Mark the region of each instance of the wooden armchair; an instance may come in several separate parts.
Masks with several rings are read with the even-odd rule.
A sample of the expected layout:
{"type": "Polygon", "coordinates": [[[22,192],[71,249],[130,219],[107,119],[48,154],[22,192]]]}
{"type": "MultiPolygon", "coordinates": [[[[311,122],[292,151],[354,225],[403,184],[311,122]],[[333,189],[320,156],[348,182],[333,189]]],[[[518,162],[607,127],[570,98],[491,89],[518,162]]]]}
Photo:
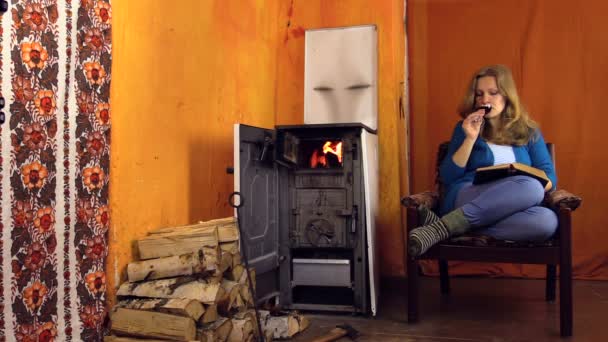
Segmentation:
{"type": "MultiPolygon", "coordinates": [[[[559,227],[554,237],[544,243],[527,243],[498,240],[485,236],[477,235],[473,232],[463,236],[450,239],[439,243],[417,258],[408,256],[407,239],[410,230],[420,226],[417,207],[424,206],[436,211],[441,197],[442,187],[438,175],[438,169],[441,162],[447,154],[448,143],[444,143],[439,146],[437,161],[437,191],[428,191],[404,197],[401,202],[407,209],[407,231],[404,235],[404,261],[407,266],[408,280],[408,323],[418,322],[418,259],[437,259],[440,273],[440,287],[442,295],[446,295],[450,292],[448,266],[448,260],[513,263],[528,264],[546,264],[546,301],[554,301],[556,292],[556,266],[560,266],[560,333],[561,337],[572,336],[573,315],[572,299],[571,213],[581,204],[581,198],[563,190],[558,190],[545,194],[545,205],[552,209],[558,214],[559,222],[559,227]]],[[[554,145],[548,142],[547,146],[554,162],[554,145]]]]}

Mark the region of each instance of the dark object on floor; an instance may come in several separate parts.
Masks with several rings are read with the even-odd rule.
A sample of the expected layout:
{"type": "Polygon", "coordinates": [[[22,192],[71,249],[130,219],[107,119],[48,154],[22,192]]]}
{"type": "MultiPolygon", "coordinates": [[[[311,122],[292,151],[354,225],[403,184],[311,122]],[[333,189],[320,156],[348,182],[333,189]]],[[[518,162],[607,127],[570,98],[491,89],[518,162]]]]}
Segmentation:
{"type": "Polygon", "coordinates": [[[342,324],[344,325],[339,325],[335,328],[325,335],[315,338],[310,342],[329,342],[334,341],[346,336],[354,340],[359,336],[359,332],[351,326],[347,324],[342,324]]]}
{"type": "MultiPolygon", "coordinates": [[[[557,190],[546,194],[544,204],[556,212],[559,219],[559,228],[554,237],[547,242],[535,244],[499,242],[465,234],[465,238],[453,239],[441,242],[430,249],[418,258],[407,255],[407,248],[405,248],[404,256],[408,275],[408,323],[418,322],[418,259],[437,259],[439,264],[441,294],[446,295],[450,292],[448,266],[448,260],[534,264],[546,264],[546,300],[550,302],[555,301],[556,293],[556,282],[557,264],[560,268],[560,333],[562,337],[572,336],[573,319],[572,314],[572,265],[571,242],[571,213],[579,206],[581,201],[580,197],[571,194],[564,190],[557,190]],[[467,243],[467,235],[472,243],[467,243]]],[[[437,176],[438,192],[430,191],[409,196],[402,199],[402,203],[407,209],[407,227],[408,231],[404,233],[404,241],[410,230],[419,226],[418,206],[424,206],[432,210],[436,209],[442,194],[442,186],[437,176]]],[[[447,153],[448,143],[444,143],[439,146],[437,162],[437,175],[439,166],[447,153]]],[[[554,145],[548,142],[547,147],[554,163],[555,162],[554,145]]],[[[403,246],[408,246],[405,240],[403,246]]]]}

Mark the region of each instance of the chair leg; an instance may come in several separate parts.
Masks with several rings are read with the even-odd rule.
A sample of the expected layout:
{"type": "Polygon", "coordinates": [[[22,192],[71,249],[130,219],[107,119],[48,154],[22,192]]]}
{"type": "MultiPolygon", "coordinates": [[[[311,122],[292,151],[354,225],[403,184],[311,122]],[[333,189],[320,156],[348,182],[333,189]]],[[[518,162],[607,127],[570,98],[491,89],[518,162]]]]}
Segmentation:
{"type": "Polygon", "coordinates": [[[546,270],[546,301],[550,302],[554,302],[555,301],[556,289],[556,272],[557,266],[553,264],[548,264],[546,270]]]}
{"type": "Polygon", "coordinates": [[[573,310],[572,277],[571,233],[571,211],[568,209],[560,209],[559,218],[560,228],[560,273],[559,277],[560,287],[560,335],[565,338],[573,335],[573,310]]]}
{"type": "Polygon", "coordinates": [[[418,322],[418,280],[418,260],[414,258],[408,258],[407,269],[408,277],[407,281],[408,285],[408,299],[407,297],[408,305],[408,318],[407,316],[408,323],[414,323],[418,322]]]}
{"type": "Polygon", "coordinates": [[[441,259],[438,260],[440,275],[440,286],[441,294],[444,295],[448,295],[450,292],[450,286],[449,275],[448,264],[447,260],[441,259]]]}

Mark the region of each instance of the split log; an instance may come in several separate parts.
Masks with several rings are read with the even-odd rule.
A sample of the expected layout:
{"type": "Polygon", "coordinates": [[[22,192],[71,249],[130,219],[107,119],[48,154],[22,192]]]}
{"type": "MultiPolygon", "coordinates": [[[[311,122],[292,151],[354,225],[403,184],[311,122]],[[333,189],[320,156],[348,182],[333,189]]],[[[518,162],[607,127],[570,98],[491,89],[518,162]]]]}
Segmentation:
{"type": "Polygon", "coordinates": [[[239,232],[237,227],[234,223],[232,224],[227,224],[218,226],[218,231],[219,241],[222,243],[230,242],[234,242],[239,240],[239,232]]]}
{"type": "MultiPolygon", "coordinates": [[[[239,252],[238,241],[233,241],[231,242],[220,242],[220,248],[223,252],[224,251],[234,254],[240,253],[239,252]]],[[[239,258],[239,262],[240,264],[240,260],[239,258]]]]}
{"type": "Polygon", "coordinates": [[[194,320],[190,318],[162,313],[118,308],[111,316],[112,325],[110,330],[119,335],[123,335],[148,338],[146,337],[184,341],[190,341],[195,339],[196,335],[196,328],[194,320]]]}
{"type": "Polygon", "coordinates": [[[218,226],[228,224],[234,224],[236,221],[235,217],[228,217],[206,221],[201,221],[197,223],[193,224],[185,225],[181,226],[165,227],[153,230],[154,231],[149,232],[150,235],[155,234],[161,234],[165,233],[178,232],[182,230],[186,230],[196,228],[201,228],[211,226],[218,226]]]}
{"type": "Polygon", "coordinates": [[[222,342],[227,341],[233,328],[232,320],[224,317],[220,317],[214,322],[207,324],[203,325],[202,329],[199,329],[200,341],[205,342],[214,342],[218,341],[222,342]]]}
{"type": "Polygon", "coordinates": [[[295,311],[286,314],[281,316],[276,316],[270,315],[269,311],[263,310],[258,310],[262,327],[265,332],[271,331],[273,334],[273,338],[278,339],[288,339],[308,328],[310,324],[309,320],[304,316],[295,311]]]}
{"type": "Polygon", "coordinates": [[[229,269],[232,268],[233,260],[233,254],[226,252],[222,251],[220,255],[220,259],[218,262],[218,272],[222,274],[229,269]]]}
{"type": "Polygon", "coordinates": [[[254,322],[248,317],[240,318],[232,318],[232,329],[228,338],[227,342],[237,342],[246,341],[251,338],[254,334],[253,330],[254,328],[254,322]]]}
{"type": "Polygon", "coordinates": [[[190,299],[138,299],[124,300],[117,303],[117,307],[122,308],[149,311],[154,311],[188,317],[198,320],[202,316],[205,311],[203,304],[196,300],[190,299]]]}
{"type": "MultiPolygon", "coordinates": [[[[125,337],[109,335],[110,336],[104,336],[104,342],[167,342],[167,340],[151,339],[145,339],[137,338],[125,337]]],[[[199,339],[195,340],[189,342],[197,342],[201,340],[199,339]]],[[[272,340],[267,340],[270,341],[272,340]]]]}
{"type": "Polygon", "coordinates": [[[213,233],[216,229],[217,231],[219,242],[233,242],[239,240],[239,236],[238,229],[234,221],[219,222],[224,219],[219,219],[217,223],[210,223],[206,222],[183,226],[162,228],[151,232],[147,235],[152,236],[190,236],[202,234],[213,233]]]}
{"type": "Polygon", "coordinates": [[[237,264],[238,265],[242,264],[242,256],[238,250],[238,248],[236,253],[233,253],[233,266],[234,268],[237,264]]]}
{"type": "Polygon", "coordinates": [[[199,319],[199,323],[202,324],[206,324],[214,322],[219,318],[218,312],[216,303],[212,305],[204,305],[205,309],[205,311],[201,317],[199,319]]]}
{"type": "Polygon", "coordinates": [[[224,279],[221,283],[221,286],[224,290],[224,297],[218,301],[218,312],[225,316],[229,315],[231,308],[236,307],[237,298],[240,294],[240,289],[241,285],[236,282],[224,279]]]}
{"type": "Polygon", "coordinates": [[[240,264],[238,264],[233,266],[231,270],[228,271],[225,275],[226,279],[227,279],[238,282],[241,278],[241,277],[244,273],[244,266],[240,264]]]}
{"type": "Polygon", "coordinates": [[[196,252],[204,247],[216,247],[219,251],[219,239],[217,229],[196,233],[186,235],[172,234],[159,234],[151,235],[136,241],[140,259],[144,260],[179,255],[196,252]]]}
{"type": "MultiPolygon", "coordinates": [[[[167,340],[151,339],[145,339],[137,338],[125,337],[110,335],[106,336],[104,336],[104,342],[167,342],[167,340]]],[[[195,340],[189,342],[198,342],[199,340],[197,339],[195,340]]]]}
{"type": "Polygon", "coordinates": [[[204,253],[201,249],[198,252],[185,254],[180,256],[173,256],[136,262],[129,263],[127,268],[128,280],[131,282],[146,280],[150,280],[174,277],[184,275],[191,275],[197,273],[202,272],[206,269],[204,253]]]}
{"type": "Polygon", "coordinates": [[[137,283],[126,282],[121,285],[117,292],[117,296],[129,296],[153,298],[177,298],[194,299],[206,304],[216,304],[218,300],[224,296],[224,291],[219,284],[211,284],[201,279],[194,280],[192,277],[181,277],[177,278],[163,279],[137,283]]]}

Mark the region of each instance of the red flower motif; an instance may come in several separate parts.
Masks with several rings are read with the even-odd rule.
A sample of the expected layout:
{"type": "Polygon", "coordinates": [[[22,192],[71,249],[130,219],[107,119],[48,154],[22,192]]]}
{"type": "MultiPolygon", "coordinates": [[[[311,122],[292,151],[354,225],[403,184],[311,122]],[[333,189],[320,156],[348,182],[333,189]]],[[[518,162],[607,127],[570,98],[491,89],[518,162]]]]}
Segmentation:
{"type": "Polygon", "coordinates": [[[103,186],[104,182],[105,174],[103,170],[97,166],[85,168],[83,172],[83,182],[86,187],[91,191],[96,190],[94,189],[99,189],[103,186]]]}
{"type": "Polygon", "coordinates": [[[111,6],[109,3],[102,1],[98,1],[95,7],[95,13],[102,23],[108,23],[111,18],[111,6]]]}
{"type": "Polygon", "coordinates": [[[103,135],[99,132],[95,131],[88,135],[87,140],[86,147],[88,152],[95,156],[96,156],[100,155],[103,151],[105,144],[103,139],[103,135]]]}
{"type": "Polygon", "coordinates": [[[102,313],[96,310],[97,309],[93,306],[86,305],[83,309],[83,310],[80,314],[81,321],[83,322],[85,327],[93,329],[95,328],[101,323],[102,319],[102,313]]]}
{"type": "Polygon", "coordinates": [[[34,271],[40,268],[44,265],[46,258],[46,253],[41,244],[36,242],[28,247],[28,251],[25,259],[24,266],[32,271],[34,271]]]}
{"type": "Polygon", "coordinates": [[[33,99],[34,97],[34,92],[32,88],[31,81],[30,79],[19,75],[13,79],[12,84],[14,93],[17,101],[24,103],[33,99]]]}
{"type": "Polygon", "coordinates": [[[38,122],[34,122],[34,123],[30,125],[26,125],[24,129],[24,136],[23,143],[31,150],[42,149],[46,142],[46,134],[44,133],[42,125],[38,122]]]}
{"type": "Polygon", "coordinates": [[[87,257],[93,260],[97,260],[103,258],[105,255],[106,248],[103,237],[99,236],[95,236],[95,237],[86,241],[86,246],[85,253],[87,257]]]}
{"type": "Polygon", "coordinates": [[[35,105],[41,114],[45,116],[50,116],[53,114],[56,107],[55,96],[54,92],[51,90],[39,90],[34,100],[35,105]]]}
{"type": "Polygon", "coordinates": [[[95,295],[105,291],[106,287],[106,277],[105,273],[101,271],[97,271],[89,274],[85,278],[85,280],[87,287],[91,293],[95,295]]]}
{"type": "Polygon", "coordinates": [[[53,207],[46,207],[38,210],[36,214],[36,218],[34,220],[34,225],[41,233],[45,233],[51,230],[54,226],[55,220],[53,213],[53,207]]]}
{"type": "Polygon", "coordinates": [[[29,202],[20,201],[16,201],[14,206],[12,209],[12,214],[14,222],[15,227],[20,228],[26,228],[32,221],[33,216],[32,207],[29,202]]]}
{"type": "Polygon", "coordinates": [[[43,31],[46,27],[48,21],[41,6],[41,4],[37,3],[27,4],[24,10],[23,18],[25,23],[30,26],[32,30],[39,31],[43,31]]]}
{"type": "Polygon", "coordinates": [[[107,205],[103,205],[98,208],[95,216],[97,223],[104,227],[107,227],[109,220],[109,214],[108,207],[107,205]]]}
{"type": "Polygon", "coordinates": [[[96,110],[95,115],[96,113],[96,118],[100,125],[105,126],[109,125],[110,117],[110,107],[108,103],[99,103],[96,110]]]}
{"type": "Polygon", "coordinates": [[[26,288],[23,292],[23,299],[27,307],[32,311],[37,310],[42,304],[48,291],[47,287],[39,281],[35,281],[30,287],[26,288]]]}
{"type": "Polygon", "coordinates": [[[23,166],[21,170],[22,172],[22,178],[24,185],[30,189],[35,188],[41,188],[43,185],[45,180],[48,175],[48,171],[46,167],[42,165],[37,161],[35,161],[30,164],[23,166]]]}
{"type": "Polygon", "coordinates": [[[23,62],[31,69],[37,68],[41,69],[45,66],[45,62],[48,60],[48,54],[46,49],[38,42],[23,42],[21,45],[21,54],[23,62]]]}
{"type": "Polygon", "coordinates": [[[55,338],[57,334],[57,331],[54,323],[52,322],[46,322],[37,329],[36,332],[38,335],[38,342],[51,342],[55,341],[55,338]]]}
{"type": "Polygon", "coordinates": [[[105,79],[106,75],[105,69],[101,66],[99,62],[84,62],[84,70],[87,78],[89,82],[93,85],[101,85],[105,79]]]}
{"type": "Polygon", "coordinates": [[[85,41],[86,45],[90,48],[95,51],[101,51],[103,48],[104,42],[104,38],[103,34],[100,29],[96,28],[91,28],[93,29],[88,30],[85,35],[85,41]]]}
{"type": "Polygon", "coordinates": [[[36,330],[33,325],[28,324],[24,324],[22,325],[18,325],[16,328],[16,332],[15,336],[18,342],[37,342],[38,337],[36,331],[36,330]]]}

